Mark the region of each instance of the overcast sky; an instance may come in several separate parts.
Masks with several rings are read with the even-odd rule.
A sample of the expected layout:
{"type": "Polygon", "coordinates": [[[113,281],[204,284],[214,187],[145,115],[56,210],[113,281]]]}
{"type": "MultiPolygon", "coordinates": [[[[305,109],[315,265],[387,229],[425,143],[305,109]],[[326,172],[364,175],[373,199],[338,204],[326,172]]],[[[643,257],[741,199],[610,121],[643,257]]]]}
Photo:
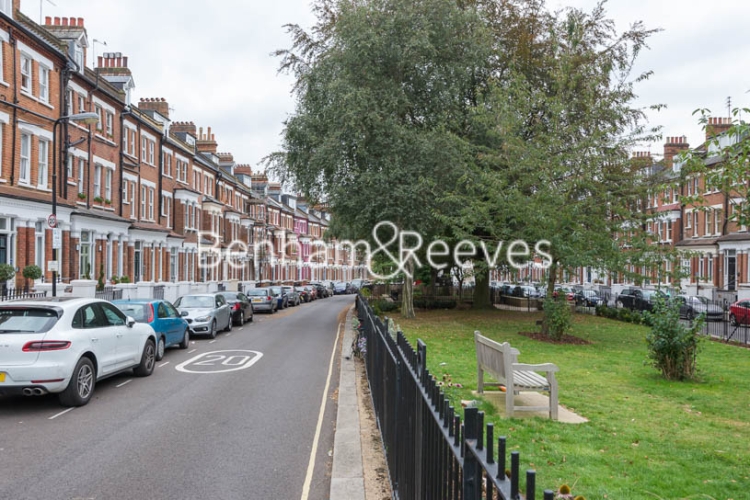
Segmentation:
{"type": "MultiPolygon", "coordinates": [[[[283,120],[294,110],[290,76],[277,74],[278,60],[270,55],[274,49],[290,47],[290,39],[282,25],[293,22],[309,28],[313,22],[309,0],[213,0],[200,2],[191,0],[50,0],[22,0],[22,10],[33,19],[40,20],[40,3],[43,16],[84,17],[89,37],[89,67],[95,53],[119,52],[128,57],[135,81],[135,103],[142,97],[164,97],[172,107],[170,118],[177,121],[193,121],[199,127],[212,127],[221,152],[232,152],[236,161],[257,167],[262,157],[279,148],[283,120]]],[[[715,116],[727,116],[726,97],[731,97],[733,107],[750,107],[747,93],[750,88],[750,39],[747,35],[747,21],[750,17],[750,0],[723,0],[708,2],[693,0],[609,0],[607,10],[622,31],[636,20],[643,20],[647,26],[665,30],[652,37],[650,47],[639,59],[638,71],[654,70],[652,78],[638,87],[639,105],[665,104],[667,109],[650,116],[650,124],[663,125],[664,137],[686,135],[691,146],[698,146],[705,138],[692,112],[699,107],[711,108],[715,116]]],[[[573,6],[591,10],[596,0],[547,0],[550,8],[573,6]]],[[[659,155],[663,150],[660,144],[644,145],[643,149],[659,155]]]]}

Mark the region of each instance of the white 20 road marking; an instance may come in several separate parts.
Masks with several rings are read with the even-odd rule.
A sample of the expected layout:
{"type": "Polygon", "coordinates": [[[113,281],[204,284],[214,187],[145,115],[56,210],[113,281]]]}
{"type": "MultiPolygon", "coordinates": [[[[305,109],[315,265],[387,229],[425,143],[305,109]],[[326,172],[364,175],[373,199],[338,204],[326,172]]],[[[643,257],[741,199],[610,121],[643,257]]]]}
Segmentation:
{"type": "Polygon", "coordinates": [[[222,373],[241,370],[251,367],[264,355],[260,352],[247,350],[224,350],[222,351],[213,351],[200,354],[176,366],[176,370],[187,373],[222,373]]]}

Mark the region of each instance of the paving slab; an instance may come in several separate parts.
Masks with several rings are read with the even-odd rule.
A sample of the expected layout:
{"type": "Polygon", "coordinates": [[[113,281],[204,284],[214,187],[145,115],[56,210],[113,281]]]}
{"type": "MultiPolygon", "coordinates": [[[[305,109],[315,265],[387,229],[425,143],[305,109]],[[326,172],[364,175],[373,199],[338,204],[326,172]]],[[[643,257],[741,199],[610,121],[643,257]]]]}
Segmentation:
{"type": "MultiPolygon", "coordinates": [[[[514,400],[517,405],[532,406],[549,406],[549,400],[548,396],[535,392],[526,392],[522,391],[514,396],[514,400]]],[[[485,389],[484,394],[479,394],[474,391],[471,392],[476,396],[482,397],[492,403],[503,417],[507,416],[506,410],[505,399],[506,394],[502,391],[489,391],[485,389]]],[[[559,404],[558,406],[558,421],[562,423],[577,424],[588,422],[588,419],[575,413],[559,404]]],[[[529,418],[534,417],[549,418],[549,414],[547,410],[535,411],[522,411],[516,410],[514,413],[514,418],[529,418]]]]}

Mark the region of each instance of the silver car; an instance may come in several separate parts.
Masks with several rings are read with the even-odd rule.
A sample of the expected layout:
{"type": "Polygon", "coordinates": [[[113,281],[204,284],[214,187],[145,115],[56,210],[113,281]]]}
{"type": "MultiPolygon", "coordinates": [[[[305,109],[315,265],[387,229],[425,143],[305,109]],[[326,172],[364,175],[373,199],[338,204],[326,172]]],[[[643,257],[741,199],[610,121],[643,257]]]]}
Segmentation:
{"type": "Polygon", "coordinates": [[[278,308],[278,303],[277,299],[269,288],[252,288],[245,291],[252,304],[254,311],[266,311],[272,314],[276,312],[278,308]]]}
{"type": "Polygon", "coordinates": [[[225,299],[221,294],[215,293],[209,293],[205,294],[196,294],[186,295],[179,298],[173,305],[179,310],[181,314],[187,321],[191,334],[209,335],[211,338],[215,338],[218,330],[231,331],[232,327],[231,312],[230,308],[225,299]]]}

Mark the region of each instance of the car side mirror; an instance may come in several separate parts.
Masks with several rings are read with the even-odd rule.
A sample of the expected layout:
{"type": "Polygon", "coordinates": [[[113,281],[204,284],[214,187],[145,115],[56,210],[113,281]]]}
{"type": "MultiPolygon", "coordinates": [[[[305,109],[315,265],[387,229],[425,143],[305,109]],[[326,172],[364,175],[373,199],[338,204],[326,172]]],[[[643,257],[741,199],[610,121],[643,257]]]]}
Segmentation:
{"type": "Polygon", "coordinates": [[[185,310],[181,311],[180,312],[180,316],[183,317],[188,316],[188,311],[183,311],[185,310]]]}
{"type": "Polygon", "coordinates": [[[126,323],[127,327],[132,328],[135,324],[136,322],[134,318],[130,316],[127,316],[126,319],[126,323]]]}

